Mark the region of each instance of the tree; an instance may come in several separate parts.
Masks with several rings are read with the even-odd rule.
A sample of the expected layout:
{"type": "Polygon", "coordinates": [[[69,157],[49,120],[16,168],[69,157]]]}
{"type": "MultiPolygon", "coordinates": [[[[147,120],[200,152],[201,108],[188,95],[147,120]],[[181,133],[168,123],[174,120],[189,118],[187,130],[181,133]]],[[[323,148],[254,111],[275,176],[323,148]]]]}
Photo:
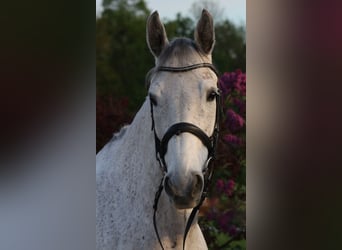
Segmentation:
{"type": "Polygon", "coordinates": [[[217,23],[221,21],[223,16],[224,10],[225,9],[221,6],[220,5],[218,1],[210,0],[201,0],[194,2],[191,6],[190,12],[196,21],[197,20],[200,18],[203,8],[207,9],[211,14],[213,18],[215,23],[217,23]]]}
{"type": "Polygon", "coordinates": [[[146,90],[144,86],[145,75],[149,69],[153,67],[153,58],[149,52],[148,48],[145,41],[145,30],[146,20],[149,12],[144,1],[113,0],[103,2],[104,10],[101,16],[96,21],[96,45],[97,93],[100,97],[101,95],[124,96],[130,96],[130,106],[131,110],[136,110],[143,100],[146,95],[146,90]]]}
{"type": "Polygon", "coordinates": [[[188,17],[184,17],[180,14],[182,13],[177,13],[176,18],[175,20],[166,22],[165,24],[165,28],[167,32],[167,34],[169,38],[170,39],[174,37],[186,37],[191,38],[193,37],[194,29],[194,23],[192,19],[188,17]]]}
{"type": "Polygon", "coordinates": [[[121,10],[123,9],[134,12],[137,15],[142,15],[144,16],[148,14],[150,12],[149,11],[146,4],[144,0],[103,0],[103,4],[104,9],[121,10]]]}
{"type": "Polygon", "coordinates": [[[216,65],[220,72],[233,71],[240,68],[242,72],[246,72],[246,52],[245,31],[245,27],[237,27],[230,21],[227,20],[221,23],[220,23],[215,26],[215,35],[216,39],[215,48],[213,52],[213,56],[214,64],[216,65]]]}

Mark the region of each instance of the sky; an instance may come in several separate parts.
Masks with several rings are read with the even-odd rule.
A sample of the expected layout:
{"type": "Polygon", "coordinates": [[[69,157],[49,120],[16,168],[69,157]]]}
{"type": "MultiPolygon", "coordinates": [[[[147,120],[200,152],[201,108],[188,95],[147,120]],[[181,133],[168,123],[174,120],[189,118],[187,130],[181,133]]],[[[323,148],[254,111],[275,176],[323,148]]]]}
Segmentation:
{"type": "MultiPolygon", "coordinates": [[[[180,12],[183,16],[191,16],[190,9],[192,4],[196,0],[171,0],[167,1],[157,0],[145,0],[149,9],[154,10],[158,10],[159,14],[162,19],[166,18],[170,20],[176,18],[176,13],[180,12]]],[[[217,0],[224,10],[224,14],[223,18],[228,19],[238,25],[246,26],[246,0],[217,0]]],[[[102,0],[96,0],[96,14],[100,13],[102,9],[102,0]]]]}

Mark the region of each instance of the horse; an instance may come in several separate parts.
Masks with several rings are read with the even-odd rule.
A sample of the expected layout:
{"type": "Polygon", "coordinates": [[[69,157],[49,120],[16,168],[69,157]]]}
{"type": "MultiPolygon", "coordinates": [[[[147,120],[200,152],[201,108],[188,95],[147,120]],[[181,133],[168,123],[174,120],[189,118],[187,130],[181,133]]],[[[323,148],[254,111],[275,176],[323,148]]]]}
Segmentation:
{"type": "Polygon", "coordinates": [[[219,93],[217,73],[212,65],[212,53],[215,41],[213,19],[209,12],[204,9],[195,29],[194,40],[187,38],[175,38],[169,42],[164,26],[161,22],[157,10],[147,18],[146,39],[149,49],[155,60],[155,66],[148,74],[148,95],[130,125],[124,127],[96,154],[96,250],[167,249],[209,249],[197,221],[197,211],[204,198],[207,184],[209,163],[213,156],[214,147],[218,132],[217,110],[219,93]]]}

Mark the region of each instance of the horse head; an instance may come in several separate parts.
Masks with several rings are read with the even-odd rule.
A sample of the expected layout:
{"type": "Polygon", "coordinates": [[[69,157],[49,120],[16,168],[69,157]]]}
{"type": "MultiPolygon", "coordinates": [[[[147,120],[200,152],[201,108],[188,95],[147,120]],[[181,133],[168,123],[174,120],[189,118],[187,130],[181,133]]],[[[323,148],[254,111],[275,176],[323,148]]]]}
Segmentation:
{"type": "Polygon", "coordinates": [[[151,105],[152,120],[156,143],[157,156],[165,172],[164,184],[165,190],[176,208],[181,209],[192,208],[199,204],[205,184],[205,179],[208,163],[211,159],[216,142],[218,103],[219,90],[217,84],[217,74],[212,65],[211,55],[214,45],[215,38],[213,20],[208,11],[203,10],[201,17],[197,24],[193,40],[185,38],[178,38],[169,42],[164,27],[159,18],[158,12],[152,13],[147,22],[147,44],[155,59],[156,64],[149,77],[149,101],[151,105]]]}

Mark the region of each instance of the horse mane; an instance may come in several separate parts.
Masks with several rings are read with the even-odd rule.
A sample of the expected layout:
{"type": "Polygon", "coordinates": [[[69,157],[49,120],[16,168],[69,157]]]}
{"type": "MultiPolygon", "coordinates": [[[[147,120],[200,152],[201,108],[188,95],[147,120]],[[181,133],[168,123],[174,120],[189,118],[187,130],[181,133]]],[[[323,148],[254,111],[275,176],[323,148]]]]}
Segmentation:
{"type": "Polygon", "coordinates": [[[126,132],[128,127],[130,126],[128,125],[126,125],[122,127],[119,131],[119,132],[114,133],[112,138],[111,138],[110,142],[113,142],[118,140],[122,138],[126,132]]]}
{"type": "Polygon", "coordinates": [[[156,66],[150,70],[146,75],[145,80],[145,84],[146,88],[149,88],[151,80],[153,76],[156,72],[156,68],[159,66],[163,66],[172,58],[177,59],[177,63],[181,65],[187,65],[189,58],[196,57],[200,58],[204,63],[203,56],[204,56],[200,51],[200,50],[194,41],[188,38],[174,38],[166,47],[162,52],[158,58],[158,62],[156,66]]]}

